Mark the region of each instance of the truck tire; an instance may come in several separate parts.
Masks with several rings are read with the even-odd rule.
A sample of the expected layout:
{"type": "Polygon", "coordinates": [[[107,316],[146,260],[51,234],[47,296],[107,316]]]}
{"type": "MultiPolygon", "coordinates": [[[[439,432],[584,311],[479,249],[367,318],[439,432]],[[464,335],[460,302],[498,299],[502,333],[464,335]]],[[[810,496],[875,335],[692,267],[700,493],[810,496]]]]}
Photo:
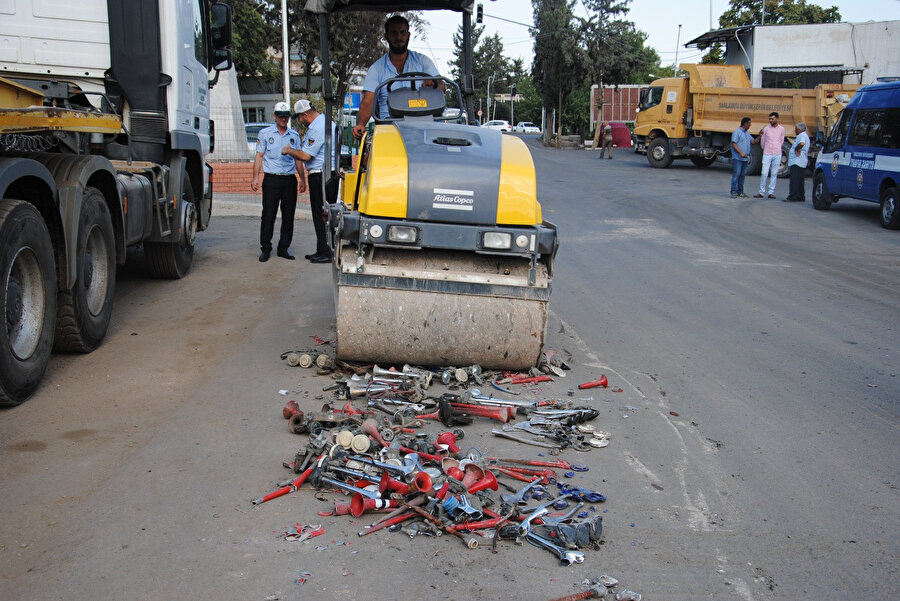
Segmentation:
{"type": "Polygon", "coordinates": [[[58,297],[58,307],[54,348],[59,351],[74,352],[90,352],[97,348],[105,336],[111,318],[116,279],[115,239],[110,213],[102,194],[97,188],[87,187],[85,191],[81,209],[76,250],[76,280],[72,289],[60,291],[58,297]]]}
{"type": "Polygon", "coordinates": [[[900,229],[900,206],[898,206],[898,187],[888,187],[881,193],[881,209],[880,214],[882,227],[889,229],[900,229]]]}
{"type": "MultiPolygon", "coordinates": [[[[193,240],[186,242],[184,234],[175,242],[148,242],[144,244],[145,260],[149,271],[154,277],[166,279],[181,279],[187,274],[191,267],[194,250],[193,240]]],[[[182,172],[182,203],[194,203],[194,195],[190,180],[187,173],[182,172]]]]}
{"type": "Polygon", "coordinates": [[[704,168],[709,166],[716,162],[716,157],[715,155],[711,157],[695,156],[690,157],[691,162],[698,167],[704,168]]]}
{"type": "Polygon", "coordinates": [[[777,178],[788,178],[790,173],[790,168],[788,164],[790,151],[792,144],[785,140],[782,147],[782,154],[778,170],[777,178]]]}
{"type": "Polygon", "coordinates": [[[828,191],[824,174],[821,172],[817,172],[814,177],[812,195],[812,204],[814,209],[819,210],[828,210],[834,201],[834,197],[828,191]]]}
{"type": "Polygon", "coordinates": [[[666,168],[671,165],[673,158],[670,152],[668,140],[664,137],[657,137],[649,142],[647,149],[647,155],[648,161],[653,168],[666,168]]]}
{"type": "Polygon", "coordinates": [[[747,175],[760,175],[761,171],[763,153],[761,147],[755,143],[751,148],[749,155],[749,159],[747,171],[747,175]]]}
{"type": "Polygon", "coordinates": [[[23,200],[4,199],[0,205],[0,294],[6,326],[0,328],[0,406],[18,405],[29,397],[40,383],[50,359],[56,318],[57,288],[55,259],[49,232],[40,214],[34,206],[23,200]]]}

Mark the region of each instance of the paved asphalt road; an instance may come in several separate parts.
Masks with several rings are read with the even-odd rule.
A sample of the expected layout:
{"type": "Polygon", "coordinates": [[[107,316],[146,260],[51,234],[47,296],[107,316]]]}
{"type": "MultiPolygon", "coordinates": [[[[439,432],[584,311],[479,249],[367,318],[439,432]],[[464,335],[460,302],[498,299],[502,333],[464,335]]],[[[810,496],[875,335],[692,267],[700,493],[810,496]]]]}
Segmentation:
{"type": "MultiPolygon", "coordinates": [[[[331,337],[334,319],[328,266],[280,260],[257,263],[257,207],[248,204],[247,216],[218,217],[199,238],[194,268],[188,278],[174,282],[150,281],[135,263],[120,271],[113,323],[104,346],[87,356],[55,355],[41,389],[25,405],[0,412],[0,599],[550,599],[579,591],[580,580],[610,573],[646,599],[900,599],[898,520],[898,300],[900,289],[900,233],[880,229],[875,205],[843,201],[824,214],[805,204],[728,199],[729,167],[650,169],[644,157],[619,150],[614,160],[599,161],[595,152],[545,150],[531,141],[545,218],[559,224],[562,242],[556,265],[547,345],[571,358],[569,377],[523,395],[581,399],[601,412],[594,425],[613,434],[610,447],[562,456],[590,468],[573,482],[603,492],[604,542],[582,565],[560,568],[547,551],[502,541],[498,552],[466,549],[451,537],[410,539],[400,533],[355,534],[372,519],[320,518],[335,496],[302,491],[255,508],[248,503],[289,475],[282,467],[304,440],[288,432],[280,408],[289,397],[311,411],[332,397],[320,389],[330,380],[280,361],[283,350],[312,348],[312,336],[331,337]],[[297,523],[324,523],[327,535],[302,543],[286,543],[280,535],[297,523]],[[568,394],[569,389],[606,373],[612,387],[568,394]]],[[[532,458],[540,451],[491,437],[489,422],[468,426],[463,448],[532,458]]],[[[312,251],[311,223],[297,220],[294,253],[312,251]]]]}

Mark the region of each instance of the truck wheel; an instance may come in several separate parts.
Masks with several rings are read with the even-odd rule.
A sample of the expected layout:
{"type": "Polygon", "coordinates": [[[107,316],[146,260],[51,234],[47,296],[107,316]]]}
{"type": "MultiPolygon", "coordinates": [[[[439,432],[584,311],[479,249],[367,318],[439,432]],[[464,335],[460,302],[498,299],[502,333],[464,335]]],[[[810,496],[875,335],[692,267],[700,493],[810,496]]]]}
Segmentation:
{"type": "Polygon", "coordinates": [[[824,174],[821,172],[817,172],[814,177],[812,196],[812,200],[813,208],[817,210],[825,210],[829,209],[834,200],[833,196],[828,192],[824,174]]]}
{"type": "Polygon", "coordinates": [[[663,137],[658,137],[651,140],[647,148],[647,155],[648,161],[653,168],[666,168],[670,166],[673,160],[672,156],[669,149],[669,144],[667,139],[663,137]]]}
{"type": "Polygon", "coordinates": [[[788,164],[789,155],[792,144],[786,141],[782,145],[782,154],[778,169],[778,178],[788,178],[790,173],[790,168],[788,164]]]}
{"type": "Polygon", "coordinates": [[[85,193],[80,214],[76,254],[76,281],[72,289],[60,291],[58,297],[58,308],[54,348],[59,351],[76,352],[90,352],[99,346],[106,334],[112,312],[116,278],[115,242],[110,213],[102,194],[97,188],[87,187],[85,193]]]}
{"type": "MultiPolygon", "coordinates": [[[[155,277],[169,279],[180,279],[186,275],[191,267],[194,250],[194,236],[196,229],[194,231],[183,233],[176,242],[148,242],[144,244],[145,258],[149,272],[155,277]]],[[[194,195],[190,180],[187,173],[182,173],[182,202],[194,204],[194,195]]],[[[192,213],[196,216],[196,210],[192,213]]]]}
{"type": "Polygon", "coordinates": [[[44,374],[50,358],[52,348],[57,297],[56,267],[50,236],[41,215],[30,203],[20,200],[4,199],[0,205],[0,292],[5,318],[5,328],[0,328],[0,406],[14,406],[26,400],[38,386],[44,374]]]}
{"type": "Polygon", "coordinates": [[[889,187],[884,190],[881,195],[881,226],[888,229],[900,229],[900,206],[898,206],[898,187],[889,187]]]}
{"type": "Polygon", "coordinates": [[[754,175],[752,176],[760,175],[761,171],[763,153],[761,147],[758,145],[751,145],[748,164],[747,175],[754,175]]]}
{"type": "Polygon", "coordinates": [[[713,164],[717,160],[715,155],[711,157],[694,156],[690,158],[691,162],[698,167],[707,167],[713,164]]]}

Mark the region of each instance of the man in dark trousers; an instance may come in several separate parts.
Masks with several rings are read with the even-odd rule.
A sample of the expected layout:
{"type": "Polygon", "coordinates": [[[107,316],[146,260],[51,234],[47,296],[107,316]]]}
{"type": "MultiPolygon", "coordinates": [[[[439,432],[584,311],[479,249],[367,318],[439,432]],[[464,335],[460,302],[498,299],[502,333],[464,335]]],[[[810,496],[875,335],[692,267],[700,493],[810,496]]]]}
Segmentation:
{"type": "MultiPolygon", "coordinates": [[[[298,120],[308,128],[299,148],[283,147],[281,152],[298,160],[298,170],[303,180],[303,170],[307,174],[306,179],[309,192],[312,217],[317,240],[316,252],[304,257],[312,263],[326,263],[331,261],[331,252],[328,245],[326,235],[324,204],[322,185],[323,169],[325,161],[325,116],[317,111],[308,99],[299,99],[293,107],[298,120]]],[[[336,202],[338,189],[337,166],[332,166],[332,178],[325,187],[325,194],[329,204],[336,202]]],[[[340,143],[335,136],[334,124],[332,122],[332,144],[340,143]]]]}
{"type": "Polygon", "coordinates": [[[270,258],[272,247],[271,241],[278,210],[280,205],[282,220],[277,252],[277,256],[291,260],[295,258],[289,249],[293,234],[293,224],[298,192],[298,184],[295,173],[300,174],[300,168],[293,157],[281,153],[284,148],[298,148],[300,144],[300,137],[297,131],[289,127],[291,113],[289,105],[285,102],[278,102],[274,108],[275,124],[265,128],[259,132],[253,169],[251,188],[255,193],[260,187],[260,171],[264,172],[262,183],[262,216],[260,230],[260,249],[259,262],[265,262],[270,258]]]}

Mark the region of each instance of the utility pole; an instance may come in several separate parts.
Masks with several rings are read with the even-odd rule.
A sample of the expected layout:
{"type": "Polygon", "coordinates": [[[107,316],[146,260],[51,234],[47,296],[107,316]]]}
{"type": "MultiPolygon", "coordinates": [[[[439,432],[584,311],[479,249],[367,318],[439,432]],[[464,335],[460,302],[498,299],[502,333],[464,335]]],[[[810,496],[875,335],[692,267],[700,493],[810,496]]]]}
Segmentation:
{"type": "Polygon", "coordinates": [[[496,75],[492,73],[488,78],[487,85],[487,91],[486,106],[487,110],[486,113],[488,122],[491,118],[491,93],[492,81],[496,75]]]}
{"type": "Polygon", "coordinates": [[[290,63],[287,17],[287,0],[281,0],[283,50],[283,67],[284,89],[284,101],[290,106],[290,63]]]}
{"type": "Polygon", "coordinates": [[[680,35],[682,24],[678,24],[678,32],[676,41],[675,58],[674,73],[676,77],[679,71],[678,60],[678,54],[680,42],[680,35]]]}
{"type": "Polygon", "coordinates": [[[513,127],[515,125],[514,114],[514,96],[516,92],[516,87],[515,83],[510,83],[510,122],[513,127]]]}

